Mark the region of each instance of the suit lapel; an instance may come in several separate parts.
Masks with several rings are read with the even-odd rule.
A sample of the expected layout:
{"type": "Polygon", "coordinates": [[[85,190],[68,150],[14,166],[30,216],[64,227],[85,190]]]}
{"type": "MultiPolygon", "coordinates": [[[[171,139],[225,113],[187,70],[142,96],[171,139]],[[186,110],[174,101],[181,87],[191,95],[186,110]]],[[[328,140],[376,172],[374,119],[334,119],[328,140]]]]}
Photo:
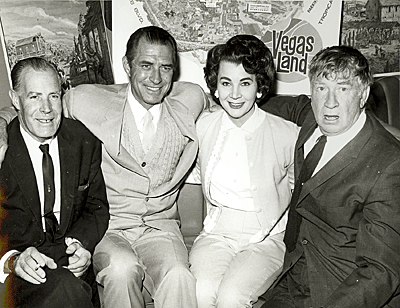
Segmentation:
{"type": "Polygon", "coordinates": [[[308,194],[315,189],[331,178],[339,173],[355,161],[372,135],[373,128],[372,127],[372,121],[368,115],[366,122],[364,126],[355,138],[354,138],[347,144],[324,166],[308,181],[304,185],[300,194],[298,203],[308,194]]]}
{"type": "Polygon", "coordinates": [[[307,116],[305,120],[302,128],[300,131],[298,139],[296,143],[295,151],[295,178],[297,179],[304,161],[304,145],[313,133],[317,125],[312,111],[310,111],[307,116]]]}
{"type": "Polygon", "coordinates": [[[60,166],[61,180],[61,204],[60,227],[60,234],[65,234],[68,226],[72,211],[76,187],[78,186],[78,178],[79,171],[75,162],[79,159],[77,156],[75,146],[71,144],[73,136],[66,127],[61,124],[60,130],[58,134],[58,142],[60,166]]]}
{"type": "Polygon", "coordinates": [[[36,178],[28,151],[20,131],[19,119],[16,119],[11,123],[9,132],[10,138],[9,154],[11,159],[9,160],[10,168],[14,174],[28,205],[37,221],[41,222],[41,211],[40,202],[36,178]]]}
{"type": "Polygon", "coordinates": [[[105,115],[105,119],[102,123],[102,131],[105,132],[102,138],[103,144],[105,145],[105,149],[114,160],[118,163],[132,171],[146,177],[146,174],[140,166],[139,164],[128,152],[121,144],[123,116],[125,108],[129,107],[127,103],[127,93],[130,89],[129,83],[127,87],[123,87],[118,93],[115,99],[110,105],[109,112],[105,115]]]}

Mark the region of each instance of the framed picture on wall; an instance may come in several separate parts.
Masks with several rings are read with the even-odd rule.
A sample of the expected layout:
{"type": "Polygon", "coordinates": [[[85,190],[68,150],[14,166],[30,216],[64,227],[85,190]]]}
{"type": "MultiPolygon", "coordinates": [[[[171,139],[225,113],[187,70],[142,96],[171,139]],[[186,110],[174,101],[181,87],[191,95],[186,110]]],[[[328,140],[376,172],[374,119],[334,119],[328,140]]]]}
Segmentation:
{"type": "Polygon", "coordinates": [[[89,1],[77,0],[71,1],[59,0],[43,1],[39,0],[35,1],[21,0],[17,1],[7,0],[0,0],[0,16],[3,24],[5,47],[10,69],[19,60],[34,56],[43,57],[57,65],[59,72],[63,79],[63,87],[67,88],[83,83],[93,83],[110,84],[114,83],[111,61],[109,44],[107,39],[108,31],[104,15],[105,8],[104,1],[89,1]]]}
{"type": "Polygon", "coordinates": [[[341,35],[341,44],[351,46],[359,49],[368,60],[370,64],[372,72],[376,76],[395,74],[400,74],[400,1],[396,0],[344,0],[343,5],[343,13],[341,35]]]}

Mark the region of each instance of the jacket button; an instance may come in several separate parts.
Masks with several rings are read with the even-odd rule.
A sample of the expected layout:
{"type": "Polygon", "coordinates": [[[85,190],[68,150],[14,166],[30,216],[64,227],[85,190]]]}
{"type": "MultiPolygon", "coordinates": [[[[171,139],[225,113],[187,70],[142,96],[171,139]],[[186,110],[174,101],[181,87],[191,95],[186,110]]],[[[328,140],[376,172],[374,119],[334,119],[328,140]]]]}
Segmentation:
{"type": "Polygon", "coordinates": [[[146,162],[142,162],[141,166],[144,167],[146,166],[146,162]]]}
{"type": "Polygon", "coordinates": [[[303,239],[302,242],[303,245],[307,245],[308,243],[309,242],[305,239],[303,239]]]}

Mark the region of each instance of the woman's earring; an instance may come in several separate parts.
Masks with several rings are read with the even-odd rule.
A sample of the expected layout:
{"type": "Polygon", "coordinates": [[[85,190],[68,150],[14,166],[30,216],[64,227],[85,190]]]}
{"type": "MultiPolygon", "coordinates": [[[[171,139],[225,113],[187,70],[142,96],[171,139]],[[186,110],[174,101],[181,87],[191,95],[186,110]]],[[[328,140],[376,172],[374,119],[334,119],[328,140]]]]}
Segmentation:
{"type": "Polygon", "coordinates": [[[256,96],[259,100],[261,98],[262,94],[263,93],[257,92],[256,96]]]}
{"type": "Polygon", "coordinates": [[[214,96],[218,99],[219,98],[219,94],[218,91],[215,91],[214,96]]]}

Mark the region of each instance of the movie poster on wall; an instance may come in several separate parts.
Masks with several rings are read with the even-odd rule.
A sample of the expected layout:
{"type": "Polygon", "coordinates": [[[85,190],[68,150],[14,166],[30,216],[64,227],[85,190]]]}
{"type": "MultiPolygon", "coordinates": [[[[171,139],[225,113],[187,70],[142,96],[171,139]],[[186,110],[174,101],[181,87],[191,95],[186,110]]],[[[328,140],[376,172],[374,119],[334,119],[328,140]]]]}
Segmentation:
{"type": "Polygon", "coordinates": [[[120,29],[112,32],[113,38],[113,68],[116,82],[121,83],[129,81],[122,67],[122,60],[129,37],[137,28],[150,25],[159,26],[169,31],[177,41],[180,60],[179,80],[189,81],[200,84],[207,92],[203,72],[208,50],[216,44],[224,43],[232,36],[244,33],[254,35],[264,41],[273,54],[277,75],[276,93],[283,94],[290,94],[309,93],[309,83],[307,77],[309,63],[313,56],[323,47],[339,44],[341,17],[342,1],[332,0],[276,1],[178,0],[161,1],[157,0],[120,0],[113,2],[113,29],[120,29]]]}

